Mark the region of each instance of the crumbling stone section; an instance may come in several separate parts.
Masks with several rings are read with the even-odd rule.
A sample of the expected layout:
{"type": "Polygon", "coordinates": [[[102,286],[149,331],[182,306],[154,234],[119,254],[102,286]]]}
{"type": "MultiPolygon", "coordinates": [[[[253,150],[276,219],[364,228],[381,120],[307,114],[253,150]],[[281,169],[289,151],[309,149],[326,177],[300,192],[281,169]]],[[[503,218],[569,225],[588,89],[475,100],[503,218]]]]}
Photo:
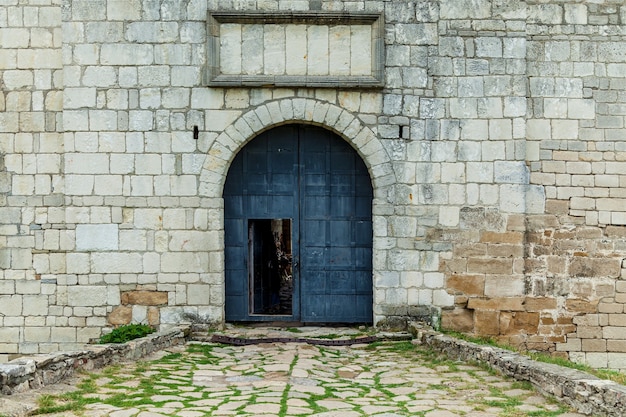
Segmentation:
{"type": "Polygon", "coordinates": [[[465,361],[473,361],[485,364],[507,376],[532,383],[534,387],[544,394],[552,396],[558,400],[571,406],[585,415],[622,417],[626,408],[626,387],[611,381],[603,380],[584,372],[555,365],[534,361],[523,355],[513,352],[489,346],[484,346],[453,338],[430,331],[421,331],[417,330],[417,341],[435,350],[443,353],[450,358],[465,361]]]}
{"type": "Polygon", "coordinates": [[[126,360],[135,360],[167,347],[184,344],[189,330],[185,328],[173,328],[122,344],[92,345],[81,351],[61,352],[50,354],[40,354],[16,359],[5,364],[0,364],[0,393],[8,395],[57,383],[73,374],[78,369],[90,370],[100,368],[118,362],[126,360]]]}
{"type": "MultiPolygon", "coordinates": [[[[526,291],[525,256],[525,245],[526,241],[524,215],[503,216],[495,210],[472,208],[464,208],[461,212],[460,228],[455,230],[433,230],[428,238],[434,240],[449,240],[453,245],[453,250],[441,262],[440,267],[447,277],[446,285],[449,293],[455,296],[455,307],[442,313],[442,326],[447,329],[493,336],[510,338],[514,336],[537,334],[540,316],[539,312],[552,304],[550,300],[529,296],[526,291]]],[[[506,341],[518,344],[526,340],[519,339],[506,341]]],[[[548,344],[560,341],[547,339],[548,344]]],[[[543,335],[541,341],[546,342],[543,335]]]]}
{"type": "Polygon", "coordinates": [[[167,306],[168,300],[168,293],[164,291],[153,291],[144,289],[142,290],[128,291],[122,292],[120,298],[121,304],[113,309],[107,317],[107,322],[113,326],[130,324],[133,318],[142,317],[145,322],[151,326],[157,326],[160,324],[159,315],[159,306],[167,306]]]}
{"type": "MultiPolygon", "coordinates": [[[[626,300],[624,296],[626,268],[624,247],[626,228],[621,226],[611,226],[604,228],[584,226],[570,228],[545,226],[545,219],[537,221],[531,217],[528,238],[527,281],[528,290],[536,297],[549,297],[556,302],[554,308],[546,308],[541,313],[539,333],[558,332],[566,336],[566,342],[556,346],[557,353],[566,355],[572,360],[601,368],[626,369],[626,323],[624,319],[626,300]],[[558,296],[567,293],[566,297],[558,296]],[[544,223],[543,227],[536,223],[544,223]]],[[[547,223],[555,223],[554,217],[547,223]]]]}
{"type": "Polygon", "coordinates": [[[566,227],[558,214],[524,216],[512,215],[507,218],[493,217],[488,221],[481,210],[468,209],[461,212],[462,223],[468,230],[440,231],[432,239],[451,239],[454,248],[449,258],[442,261],[441,270],[446,273],[448,291],[455,296],[455,308],[442,312],[442,327],[458,331],[487,335],[528,350],[540,350],[599,368],[626,369],[626,345],[625,299],[626,255],[626,228],[621,226],[598,227],[578,226],[566,227]]]}

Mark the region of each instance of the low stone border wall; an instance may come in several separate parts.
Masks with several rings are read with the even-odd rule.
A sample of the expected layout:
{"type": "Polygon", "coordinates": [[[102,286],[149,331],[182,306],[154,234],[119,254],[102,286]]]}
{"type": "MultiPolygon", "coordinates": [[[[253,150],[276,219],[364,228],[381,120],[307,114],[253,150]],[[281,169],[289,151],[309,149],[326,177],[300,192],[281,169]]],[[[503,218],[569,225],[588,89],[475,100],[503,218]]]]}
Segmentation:
{"type": "Polygon", "coordinates": [[[73,374],[77,369],[92,370],[125,360],[136,360],[154,352],[172,346],[184,344],[190,329],[186,328],[171,328],[171,329],[152,334],[145,337],[121,344],[87,345],[85,350],[79,351],[32,355],[16,359],[4,364],[0,364],[0,394],[9,395],[44,386],[54,384],[73,374]]]}
{"type": "Polygon", "coordinates": [[[502,349],[477,344],[453,338],[431,331],[417,329],[414,333],[416,337],[416,342],[443,353],[450,358],[465,361],[473,361],[486,364],[492,368],[498,370],[503,374],[521,381],[528,381],[537,389],[544,394],[550,395],[586,415],[618,417],[626,416],[626,386],[610,381],[601,379],[584,372],[552,364],[535,361],[524,355],[502,349]]]}

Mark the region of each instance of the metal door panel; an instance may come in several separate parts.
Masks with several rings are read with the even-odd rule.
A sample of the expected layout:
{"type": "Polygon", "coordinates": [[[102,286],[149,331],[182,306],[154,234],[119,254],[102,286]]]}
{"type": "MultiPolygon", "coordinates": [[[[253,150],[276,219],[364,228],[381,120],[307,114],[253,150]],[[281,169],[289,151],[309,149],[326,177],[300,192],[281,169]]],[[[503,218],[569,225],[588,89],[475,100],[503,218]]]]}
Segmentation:
{"type": "Polygon", "coordinates": [[[302,199],[301,215],[302,233],[307,237],[302,240],[300,249],[304,260],[301,270],[303,289],[301,304],[302,320],[316,322],[370,322],[372,315],[372,285],[370,268],[365,298],[369,298],[368,307],[356,307],[355,291],[363,288],[363,275],[359,275],[358,264],[366,264],[372,261],[356,260],[357,256],[371,257],[372,234],[356,233],[357,224],[362,221],[371,221],[372,187],[362,187],[363,180],[358,177],[368,176],[366,168],[354,150],[346,143],[327,131],[322,131],[314,137],[313,131],[304,131],[304,138],[301,142],[300,152],[305,163],[300,169],[306,195],[302,199]],[[315,233],[321,226],[311,221],[325,221],[327,233],[315,233]],[[315,277],[310,286],[305,284],[310,275],[315,277]],[[358,218],[354,215],[359,211],[363,216],[358,218]],[[320,250],[320,246],[324,246],[323,257],[320,250]],[[313,252],[316,256],[307,256],[308,252],[313,252]],[[358,182],[362,189],[355,190],[358,182]],[[362,203],[366,207],[356,207],[362,203]]]}
{"type": "Polygon", "coordinates": [[[356,242],[367,242],[367,239],[371,239],[373,231],[372,230],[372,226],[371,222],[368,222],[363,220],[359,220],[352,223],[353,224],[354,238],[356,242]]]}
{"type": "Polygon", "coordinates": [[[352,241],[352,236],[353,226],[352,222],[344,220],[334,221],[329,221],[330,225],[330,238],[332,243],[336,242],[345,244],[346,242],[349,243],[352,241]]]}
{"type": "Polygon", "coordinates": [[[355,268],[357,268],[357,271],[364,270],[368,270],[368,275],[371,275],[372,264],[372,260],[371,256],[371,248],[362,247],[364,248],[354,247],[355,255],[355,268]]]}
{"type": "Polygon", "coordinates": [[[291,196],[276,195],[269,198],[269,212],[272,218],[289,218],[293,217],[293,207],[295,203],[294,198],[291,196]]]}
{"type": "Polygon", "coordinates": [[[331,195],[350,195],[354,187],[354,185],[351,177],[347,175],[336,174],[330,177],[331,183],[331,195]]]}
{"type": "MultiPolygon", "coordinates": [[[[268,159],[269,163],[272,168],[272,174],[281,173],[286,173],[291,175],[294,169],[294,165],[292,157],[295,154],[289,150],[283,149],[281,147],[277,154],[271,155],[268,159]]],[[[275,149],[274,152],[277,152],[275,149]]]]}
{"type": "Polygon", "coordinates": [[[348,197],[340,195],[334,195],[330,200],[330,216],[335,217],[347,217],[349,218],[354,216],[356,210],[355,203],[355,199],[352,197],[348,197]]]}
{"type": "Polygon", "coordinates": [[[327,240],[326,234],[327,226],[327,222],[324,220],[307,220],[303,225],[303,232],[301,235],[301,241],[310,246],[318,242],[326,242],[327,240]]]}
{"type": "Polygon", "coordinates": [[[329,199],[328,199],[323,196],[312,196],[308,197],[304,197],[304,210],[303,210],[307,217],[306,220],[311,219],[324,219],[328,218],[328,207],[330,203],[329,199]]]}
{"type": "Polygon", "coordinates": [[[328,196],[328,176],[324,174],[305,174],[304,191],[305,197],[309,198],[313,196],[328,196]]]}
{"type": "Polygon", "coordinates": [[[309,298],[310,295],[321,294],[323,295],[328,293],[327,281],[328,271],[324,270],[320,270],[308,269],[306,279],[302,280],[302,290],[303,294],[306,294],[305,298],[309,298]]]}
{"type": "Polygon", "coordinates": [[[338,271],[332,271],[329,276],[329,289],[332,294],[356,294],[355,281],[352,275],[351,271],[340,270],[338,271]]]}
{"type": "Polygon", "coordinates": [[[358,312],[355,309],[355,298],[353,295],[339,294],[333,294],[331,302],[327,297],[326,304],[326,314],[334,318],[333,322],[339,322],[343,321],[339,318],[343,318],[356,317],[358,312]]]}
{"type": "Polygon", "coordinates": [[[243,223],[244,223],[242,219],[232,218],[224,218],[224,227],[230,231],[231,231],[230,244],[228,247],[242,247],[245,245],[244,234],[245,229],[243,223]]]}
{"type": "Polygon", "coordinates": [[[366,221],[371,224],[371,207],[366,207],[363,205],[371,205],[371,196],[359,197],[361,196],[355,196],[355,212],[354,214],[356,218],[361,220],[366,221]]]}
{"type": "Polygon", "coordinates": [[[354,191],[356,195],[360,195],[369,196],[370,194],[369,189],[370,191],[372,187],[371,182],[369,175],[365,175],[361,174],[355,176],[355,182],[354,191]]]}
{"type": "Polygon", "coordinates": [[[243,216],[243,198],[239,196],[233,196],[232,198],[226,199],[225,198],[224,209],[226,213],[230,213],[231,216],[235,217],[239,217],[243,216]]]}
{"type": "Polygon", "coordinates": [[[372,271],[371,267],[367,268],[361,268],[355,272],[356,278],[354,281],[354,290],[356,294],[365,295],[371,296],[372,291],[372,287],[368,284],[368,279],[371,279],[372,271]]]}
{"type": "Polygon", "coordinates": [[[275,320],[275,316],[252,314],[250,306],[256,302],[250,294],[248,230],[248,219],[292,219],[293,279],[293,314],[288,319],[310,322],[372,322],[372,235],[371,214],[372,192],[371,182],[365,166],[355,151],[345,142],[332,133],[320,128],[295,125],[287,125],[265,132],[248,144],[235,158],[228,175],[224,193],[225,202],[226,320],[275,320]]]}
{"type": "Polygon", "coordinates": [[[372,314],[372,297],[371,292],[370,294],[356,295],[353,300],[353,307],[357,316],[362,317],[372,314]]]}
{"type": "Polygon", "coordinates": [[[354,174],[355,167],[354,152],[350,147],[349,151],[344,148],[338,149],[338,147],[334,146],[331,153],[330,158],[330,163],[333,168],[333,171],[338,172],[344,172],[351,176],[354,174]]]}
{"type": "Polygon", "coordinates": [[[285,194],[292,196],[294,187],[296,184],[293,177],[293,172],[288,173],[277,173],[273,174],[271,178],[270,183],[271,188],[274,193],[285,194]]]}
{"type": "Polygon", "coordinates": [[[332,322],[332,320],[327,320],[327,294],[307,294],[306,301],[307,299],[307,308],[303,315],[302,320],[309,322],[332,322]]]}
{"type": "Polygon", "coordinates": [[[267,156],[265,150],[248,150],[246,164],[247,172],[266,173],[268,168],[267,165],[267,156]]]}
{"type": "Polygon", "coordinates": [[[324,174],[306,174],[304,183],[306,188],[307,194],[311,193],[316,191],[324,196],[326,193],[326,188],[327,176],[324,174]]]}
{"type": "Polygon", "coordinates": [[[308,271],[313,271],[317,268],[321,269],[324,265],[328,265],[327,258],[327,249],[323,247],[308,245],[306,252],[301,252],[300,256],[301,260],[301,268],[308,271]]]}
{"type": "Polygon", "coordinates": [[[353,265],[352,258],[352,249],[348,247],[339,247],[334,245],[329,249],[330,261],[329,269],[342,268],[349,268],[353,265]]]}

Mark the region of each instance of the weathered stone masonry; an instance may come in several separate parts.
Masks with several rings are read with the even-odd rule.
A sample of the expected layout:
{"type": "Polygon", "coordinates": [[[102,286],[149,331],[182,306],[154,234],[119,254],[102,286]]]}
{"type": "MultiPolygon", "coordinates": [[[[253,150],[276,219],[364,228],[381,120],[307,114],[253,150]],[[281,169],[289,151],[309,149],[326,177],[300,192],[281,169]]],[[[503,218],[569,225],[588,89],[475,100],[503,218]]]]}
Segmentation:
{"type": "Polygon", "coordinates": [[[290,122],[324,126],[352,144],[367,166],[373,183],[373,242],[374,324],[395,325],[415,316],[457,330],[493,336],[532,349],[550,351],[593,366],[626,369],[626,7],[621,0],[572,1],[466,0],[414,1],[244,0],[3,0],[0,11],[0,358],[71,349],[100,335],[103,329],[132,321],[168,326],[185,322],[217,326],[224,321],[224,232],[222,190],[229,166],[238,151],[259,133],[290,122]],[[302,48],[315,60],[285,60],[305,33],[308,39],[302,48]],[[310,20],[296,28],[284,15],[306,14],[310,20]],[[223,17],[234,11],[252,18],[241,24],[223,17]],[[254,76],[274,79],[275,87],[254,85],[254,76]],[[378,50],[376,22],[381,22],[383,51],[378,50]],[[218,85],[220,80],[239,80],[240,86],[218,85]],[[266,26],[256,20],[260,11],[269,17],[266,26]],[[349,16],[335,25],[329,16],[349,16]],[[218,14],[217,23],[210,21],[209,12],[218,14]],[[385,74],[378,74],[377,56],[385,74]]]}
{"type": "Polygon", "coordinates": [[[541,4],[530,8],[526,30],[527,36],[526,69],[529,87],[526,120],[526,160],[530,168],[530,183],[545,185],[546,203],[544,213],[523,217],[508,217],[507,234],[484,232],[472,236],[465,233],[463,237],[470,244],[456,246],[449,270],[453,279],[447,283],[461,292],[456,303],[471,310],[458,309],[450,320],[460,323],[454,316],[465,316],[465,323],[458,327],[467,330],[481,326],[481,333],[496,335],[509,334],[510,341],[525,343],[528,348],[568,352],[570,358],[602,367],[624,368],[623,341],[623,292],[624,264],[623,192],[624,182],[624,66],[623,19],[623,5],[613,4],[593,5],[581,4],[541,4]],[[508,274],[518,274],[516,280],[502,279],[490,288],[495,274],[508,274]],[[500,257],[499,264],[488,261],[482,268],[477,261],[500,257]],[[513,258],[512,266],[504,257],[513,258]]]}

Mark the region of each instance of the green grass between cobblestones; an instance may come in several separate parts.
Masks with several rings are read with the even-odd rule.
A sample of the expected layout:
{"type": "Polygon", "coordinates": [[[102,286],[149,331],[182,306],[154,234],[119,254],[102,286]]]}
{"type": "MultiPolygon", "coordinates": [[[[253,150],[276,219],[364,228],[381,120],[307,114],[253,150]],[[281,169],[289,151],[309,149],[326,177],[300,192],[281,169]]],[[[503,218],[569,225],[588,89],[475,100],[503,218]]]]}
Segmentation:
{"type": "MultiPolygon", "coordinates": [[[[396,342],[377,342],[368,346],[349,350],[323,346],[311,347],[305,351],[321,366],[308,370],[320,392],[302,393],[288,379],[301,358],[296,353],[290,363],[288,372],[272,372],[285,381],[279,390],[261,387],[252,389],[225,384],[223,389],[207,389],[206,385],[194,385],[193,374],[200,369],[219,369],[223,372],[242,363],[247,364],[237,372],[243,377],[257,377],[260,382],[267,376],[263,367],[277,362],[266,362],[260,351],[256,351],[255,365],[248,369],[250,354],[239,356],[245,348],[216,344],[190,344],[184,352],[170,353],[157,360],[138,362],[130,366],[114,365],[95,373],[86,374],[74,392],[61,395],[48,395],[40,397],[38,414],[69,412],[79,415],[84,414],[90,405],[99,403],[125,410],[137,409],[135,416],[145,409],[159,409],[174,401],[164,396],[175,396],[175,402],[183,404],[185,409],[192,408],[208,416],[217,411],[218,406],[206,405],[199,408],[193,404],[199,400],[218,400],[236,405],[231,411],[242,416],[253,416],[245,408],[255,404],[277,404],[279,417],[291,416],[289,401],[299,397],[311,414],[334,411],[323,406],[325,400],[346,401],[350,410],[368,416],[368,403],[362,400],[369,397],[371,406],[385,404],[401,415],[422,417],[434,408],[424,411],[409,411],[412,403],[422,395],[441,395],[445,398],[454,398],[464,391],[473,392],[465,401],[476,410],[497,410],[500,417],[555,417],[568,410],[557,404],[524,413],[517,408],[527,396],[536,395],[529,384],[512,381],[504,383],[507,388],[521,390],[521,395],[506,395],[503,388],[492,386],[486,387],[495,377],[487,367],[455,362],[433,352],[413,345],[408,341],[396,342]],[[406,383],[385,381],[389,367],[386,363],[402,363],[405,369],[412,367],[426,369],[426,374],[442,380],[436,383],[411,383],[412,393],[399,396],[394,390],[405,388],[406,383]],[[355,367],[361,375],[370,375],[364,379],[341,377],[337,374],[338,364],[355,367]],[[352,397],[342,398],[340,392],[350,392],[352,397]]],[[[272,350],[285,351],[279,345],[272,350]]]]}

